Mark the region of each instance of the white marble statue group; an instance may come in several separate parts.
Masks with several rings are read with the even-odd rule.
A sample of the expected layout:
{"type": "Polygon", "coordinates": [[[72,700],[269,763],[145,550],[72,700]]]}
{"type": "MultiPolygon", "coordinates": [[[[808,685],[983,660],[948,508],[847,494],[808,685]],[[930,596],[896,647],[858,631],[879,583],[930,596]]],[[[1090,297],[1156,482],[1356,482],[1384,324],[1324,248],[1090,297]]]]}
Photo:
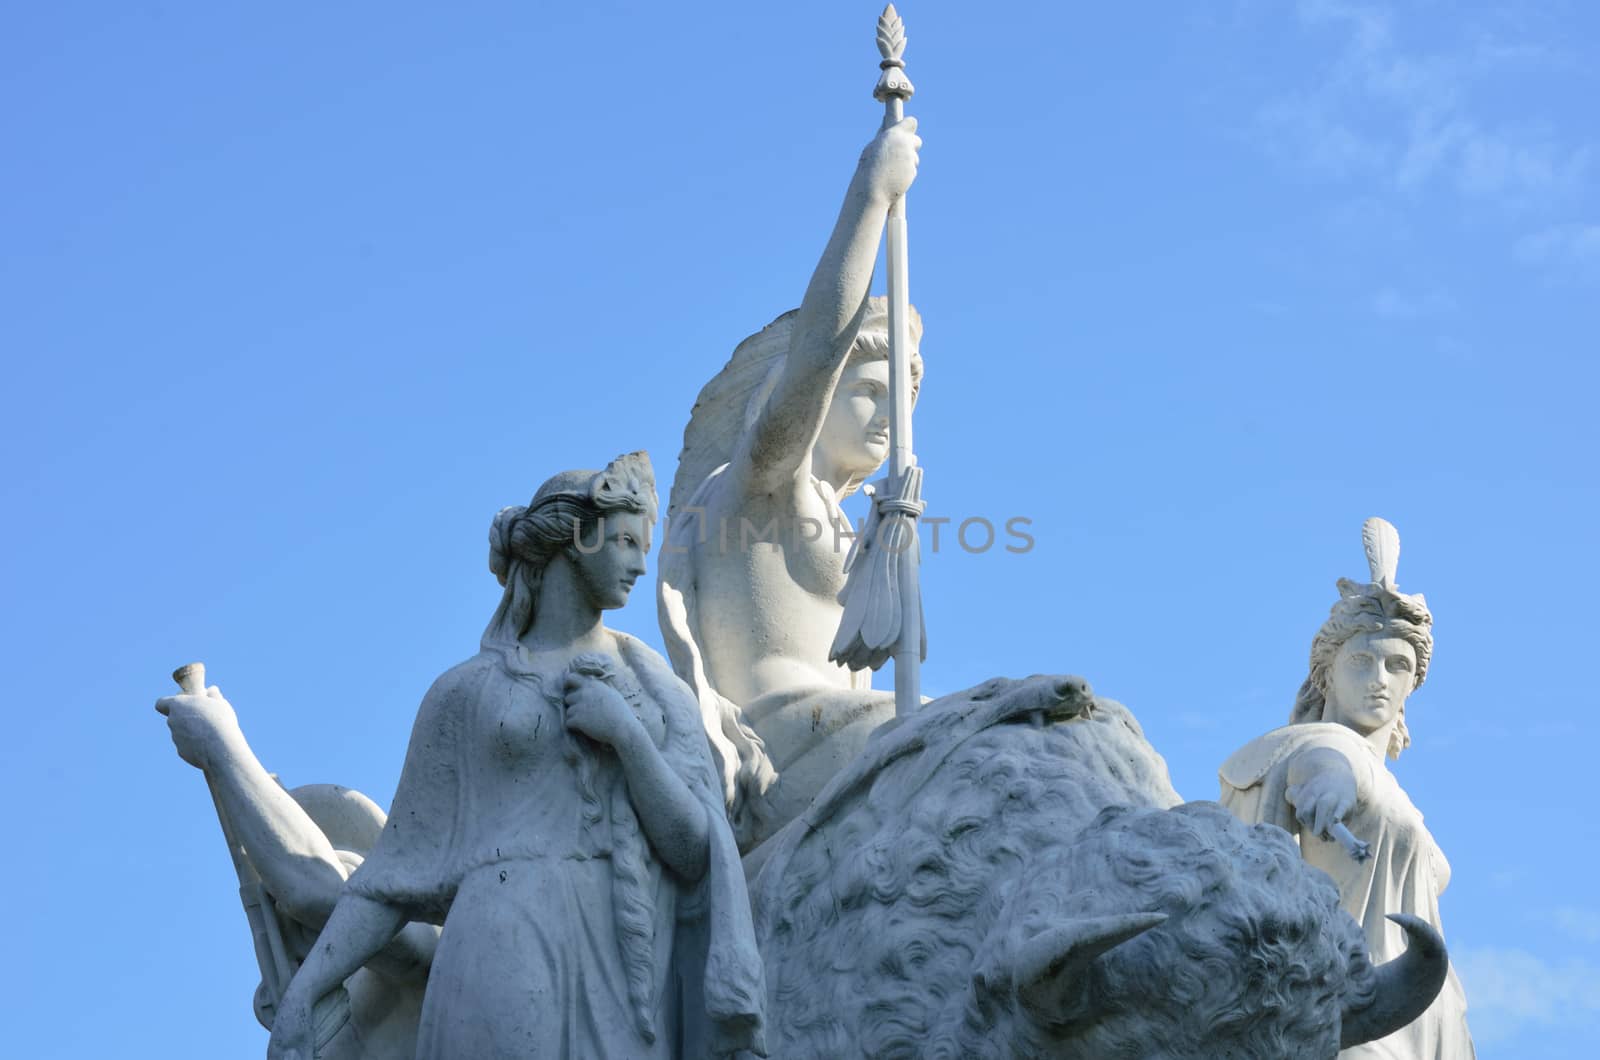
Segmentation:
{"type": "MultiPolygon", "coordinates": [[[[890,120],[862,154],[831,237],[799,307],[744,341],[695,402],[671,491],[657,586],[660,624],[670,660],[603,622],[644,576],[659,516],[653,469],[642,451],[618,457],[601,471],[563,471],[492,520],[489,566],[504,590],[475,655],[441,675],[422,700],[390,812],[356,792],[326,784],[285,790],[252,754],[232,708],[193,666],[178,674],[185,691],[158,701],[181,758],[204,771],[239,875],[262,981],[253,1003],[276,1060],[561,1058],[838,1057],[1471,1058],[1464,999],[1442,945],[1438,901],[1449,866],[1385,762],[1410,744],[1404,704],[1428,672],[1432,618],[1422,598],[1396,588],[1397,533],[1379,518],[1363,526],[1370,582],[1342,581],[1286,726],[1247,743],[1221,767],[1221,802],[1182,802],[1130,711],[1073,677],[998,678],[897,715],[894,696],[828,656],[842,617],[850,525],[840,506],[889,456],[893,306],[868,294],[884,224],[915,179],[919,142],[914,119],[890,120]]],[[[894,87],[899,49],[885,49],[885,73],[894,87]]]]}

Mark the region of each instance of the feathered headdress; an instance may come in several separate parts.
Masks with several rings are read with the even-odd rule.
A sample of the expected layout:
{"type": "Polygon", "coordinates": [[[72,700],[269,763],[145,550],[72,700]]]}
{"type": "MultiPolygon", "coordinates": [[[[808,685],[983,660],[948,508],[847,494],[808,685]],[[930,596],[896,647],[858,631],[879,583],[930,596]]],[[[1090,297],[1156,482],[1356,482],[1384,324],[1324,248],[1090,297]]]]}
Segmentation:
{"type": "MultiPolygon", "coordinates": [[[[1342,578],[1336,583],[1342,600],[1335,607],[1329,621],[1343,612],[1370,614],[1379,621],[1400,620],[1430,631],[1433,619],[1422,594],[1406,594],[1398,590],[1396,578],[1400,547],[1399,533],[1392,524],[1379,517],[1370,517],[1363,524],[1362,539],[1372,581],[1365,584],[1342,578]]],[[[1420,651],[1416,683],[1419,687],[1425,675],[1427,659],[1420,651]]]]}
{"type": "Polygon", "coordinates": [[[669,495],[668,516],[673,517],[707,478],[731,459],[739,439],[747,427],[747,414],[753,405],[758,410],[774,386],[788,350],[793,321],[799,310],[790,310],[738,344],[726,365],[703,387],[697,397],[684,432],[683,445],[669,495]]]}
{"type": "MultiPolygon", "coordinates": [[[[1387,631],[1410,641],[1416,656],[1416,671],[1412,688],[1420,687],[1426,676],[1432,652],[1432,616],[1422,595],[1399,592],[1396,581],[1400,542],[1395,526],[1377,516],[1366,520],[1361,533],[1371,579],[1368,584],[1342,578],[1337,583],[1340,598],[1312,641],[1309,674],[1299,690],[1290,714],[1290,723],[1314,722],[1322,719],[1329,670],[1340,647],[1358,633],[1387,631]]],[[[1389,756],[1396,757],[1410,741],[1402,704],[1400,720],[1390,741],[1389,756]]]]}

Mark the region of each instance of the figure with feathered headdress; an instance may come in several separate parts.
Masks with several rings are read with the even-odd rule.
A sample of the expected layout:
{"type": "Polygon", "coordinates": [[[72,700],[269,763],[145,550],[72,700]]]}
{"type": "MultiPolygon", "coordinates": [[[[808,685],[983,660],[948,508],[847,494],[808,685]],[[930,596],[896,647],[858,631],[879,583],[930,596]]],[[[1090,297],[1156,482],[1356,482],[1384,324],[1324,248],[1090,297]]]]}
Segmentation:
{"type": "MultiPolygon", "coordinates": [[[[1274,823],[1297,836],[1305,860],[1334,878],[1345,909],[1363,926],[1374,962],[1395,958],[1406,949],[1405,933],[1390,916],[1410,913],[1440,928],[1439,898],[1449,881],[1450,867],[1419,813],[1384,762],[1397,757],[1411,742],[1405,718],[1405,701],[1425,680],[1432,653],[1432,616],[1422,595],[1402,593],[1396,583],[1400,539],[1393,525],[1373,517],[1362,528],[1371,581],[1338,580],[1339,599],[1312,642],[1309,673],[1295,698],[1289,724],[1248,743],[1220,768],[1221,802],[1247,823],[1274,823]]],[[[1343,1051],[1341,1057],[1380,1060],[1466,1060],[1475,1054],[1465,1019],[1466,999],[1452,968],[1436,1000],[1420,1018],[1387,1037],[1343,1051]]]]}
{"type": "MultiPolygon", "coordinates": [[[[885,300],[867,296],[888,208],[913,182],[920,143],[913,118],[886,126],[864,151],[832,234],[799,308],[784,314],[740,344],[723,370],[702,389],[691,415],[669,501],[669,526],[661,561],[658,600],[663,636],[675,670],[697,693],[708,734],[721,760],[724,788],[742,849],[749,850],[801,809],[894,710],[892,693],[872,691],[869,671],[853,671],[828,660],[844,609],[838,601],[854,531],[840,506],[889,456],[888,322],[885,300]]],[[[912,313],[912,342],[920,341],[921,324],[912,313]]],[[[913,357],[912,378],[920,381],[921,361],[913,357]]]]}

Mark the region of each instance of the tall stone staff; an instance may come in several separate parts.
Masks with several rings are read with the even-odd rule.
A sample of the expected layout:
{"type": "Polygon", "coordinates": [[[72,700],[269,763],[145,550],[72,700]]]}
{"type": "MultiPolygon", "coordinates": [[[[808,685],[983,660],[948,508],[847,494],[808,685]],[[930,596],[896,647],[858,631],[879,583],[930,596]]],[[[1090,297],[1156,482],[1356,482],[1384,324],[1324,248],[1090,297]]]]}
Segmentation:
{"type": "MultiPolygon", "coordinates": [[[[917,466],[912,443],[912,391],[906,208],[904,194],[889,206],[885,234],[888,286],[890,357],[890,470],[886,488],[875,493],[873,508],[847,562],[848,579],[839,599],[845,610],[829,658],[853,669],[879,668],[891,655],[895,661],[896,714],[903,717],[921,705],[920,664],[927,652],[920,594],[917,523],[924,507],[921,497],[922,469],[917,466]]],[[[891,3],[877,22],[877,43],[882,59],[873,97],[885,105],[885,128],[903,120],[904,104],[915,90],[904,72],[903,53],[906,43],[903,23],[891,3]]]]}

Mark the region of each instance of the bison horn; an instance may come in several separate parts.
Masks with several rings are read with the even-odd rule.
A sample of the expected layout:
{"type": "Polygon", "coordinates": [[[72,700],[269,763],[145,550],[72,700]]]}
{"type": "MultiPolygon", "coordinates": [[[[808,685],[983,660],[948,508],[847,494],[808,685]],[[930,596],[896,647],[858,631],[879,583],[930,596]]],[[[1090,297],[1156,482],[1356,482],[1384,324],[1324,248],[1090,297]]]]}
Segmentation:
{"type": "Polygon", "coordinates": [[[1012,966],[1012,978],[1020,1003],[1045,1023],[1060,1025],[1077,1017],[1088,983],[1088,973],[1096,960],[1115,947],[1164,922],[1168,918],[1159,912],[1076,919],[1047,929],[1029,939],[1018,948],[1012,966]]]}
{"type": "Polygon", "coordinates": [[[1407,948],[1404,953],[1377,968],[1377,985],[1371,1002],[1362,1008],[1344,1010],[1341,1023],[1341,1049],[1382,1038],[1409,1024],[1426,1010],[1440,991],[1448,972],[1448,957],[1442,937],[1430,924],[1418,917],[1406,914],[1392,914],[1387,918],[1398,924],[1407,934],[1407,948]]]}

